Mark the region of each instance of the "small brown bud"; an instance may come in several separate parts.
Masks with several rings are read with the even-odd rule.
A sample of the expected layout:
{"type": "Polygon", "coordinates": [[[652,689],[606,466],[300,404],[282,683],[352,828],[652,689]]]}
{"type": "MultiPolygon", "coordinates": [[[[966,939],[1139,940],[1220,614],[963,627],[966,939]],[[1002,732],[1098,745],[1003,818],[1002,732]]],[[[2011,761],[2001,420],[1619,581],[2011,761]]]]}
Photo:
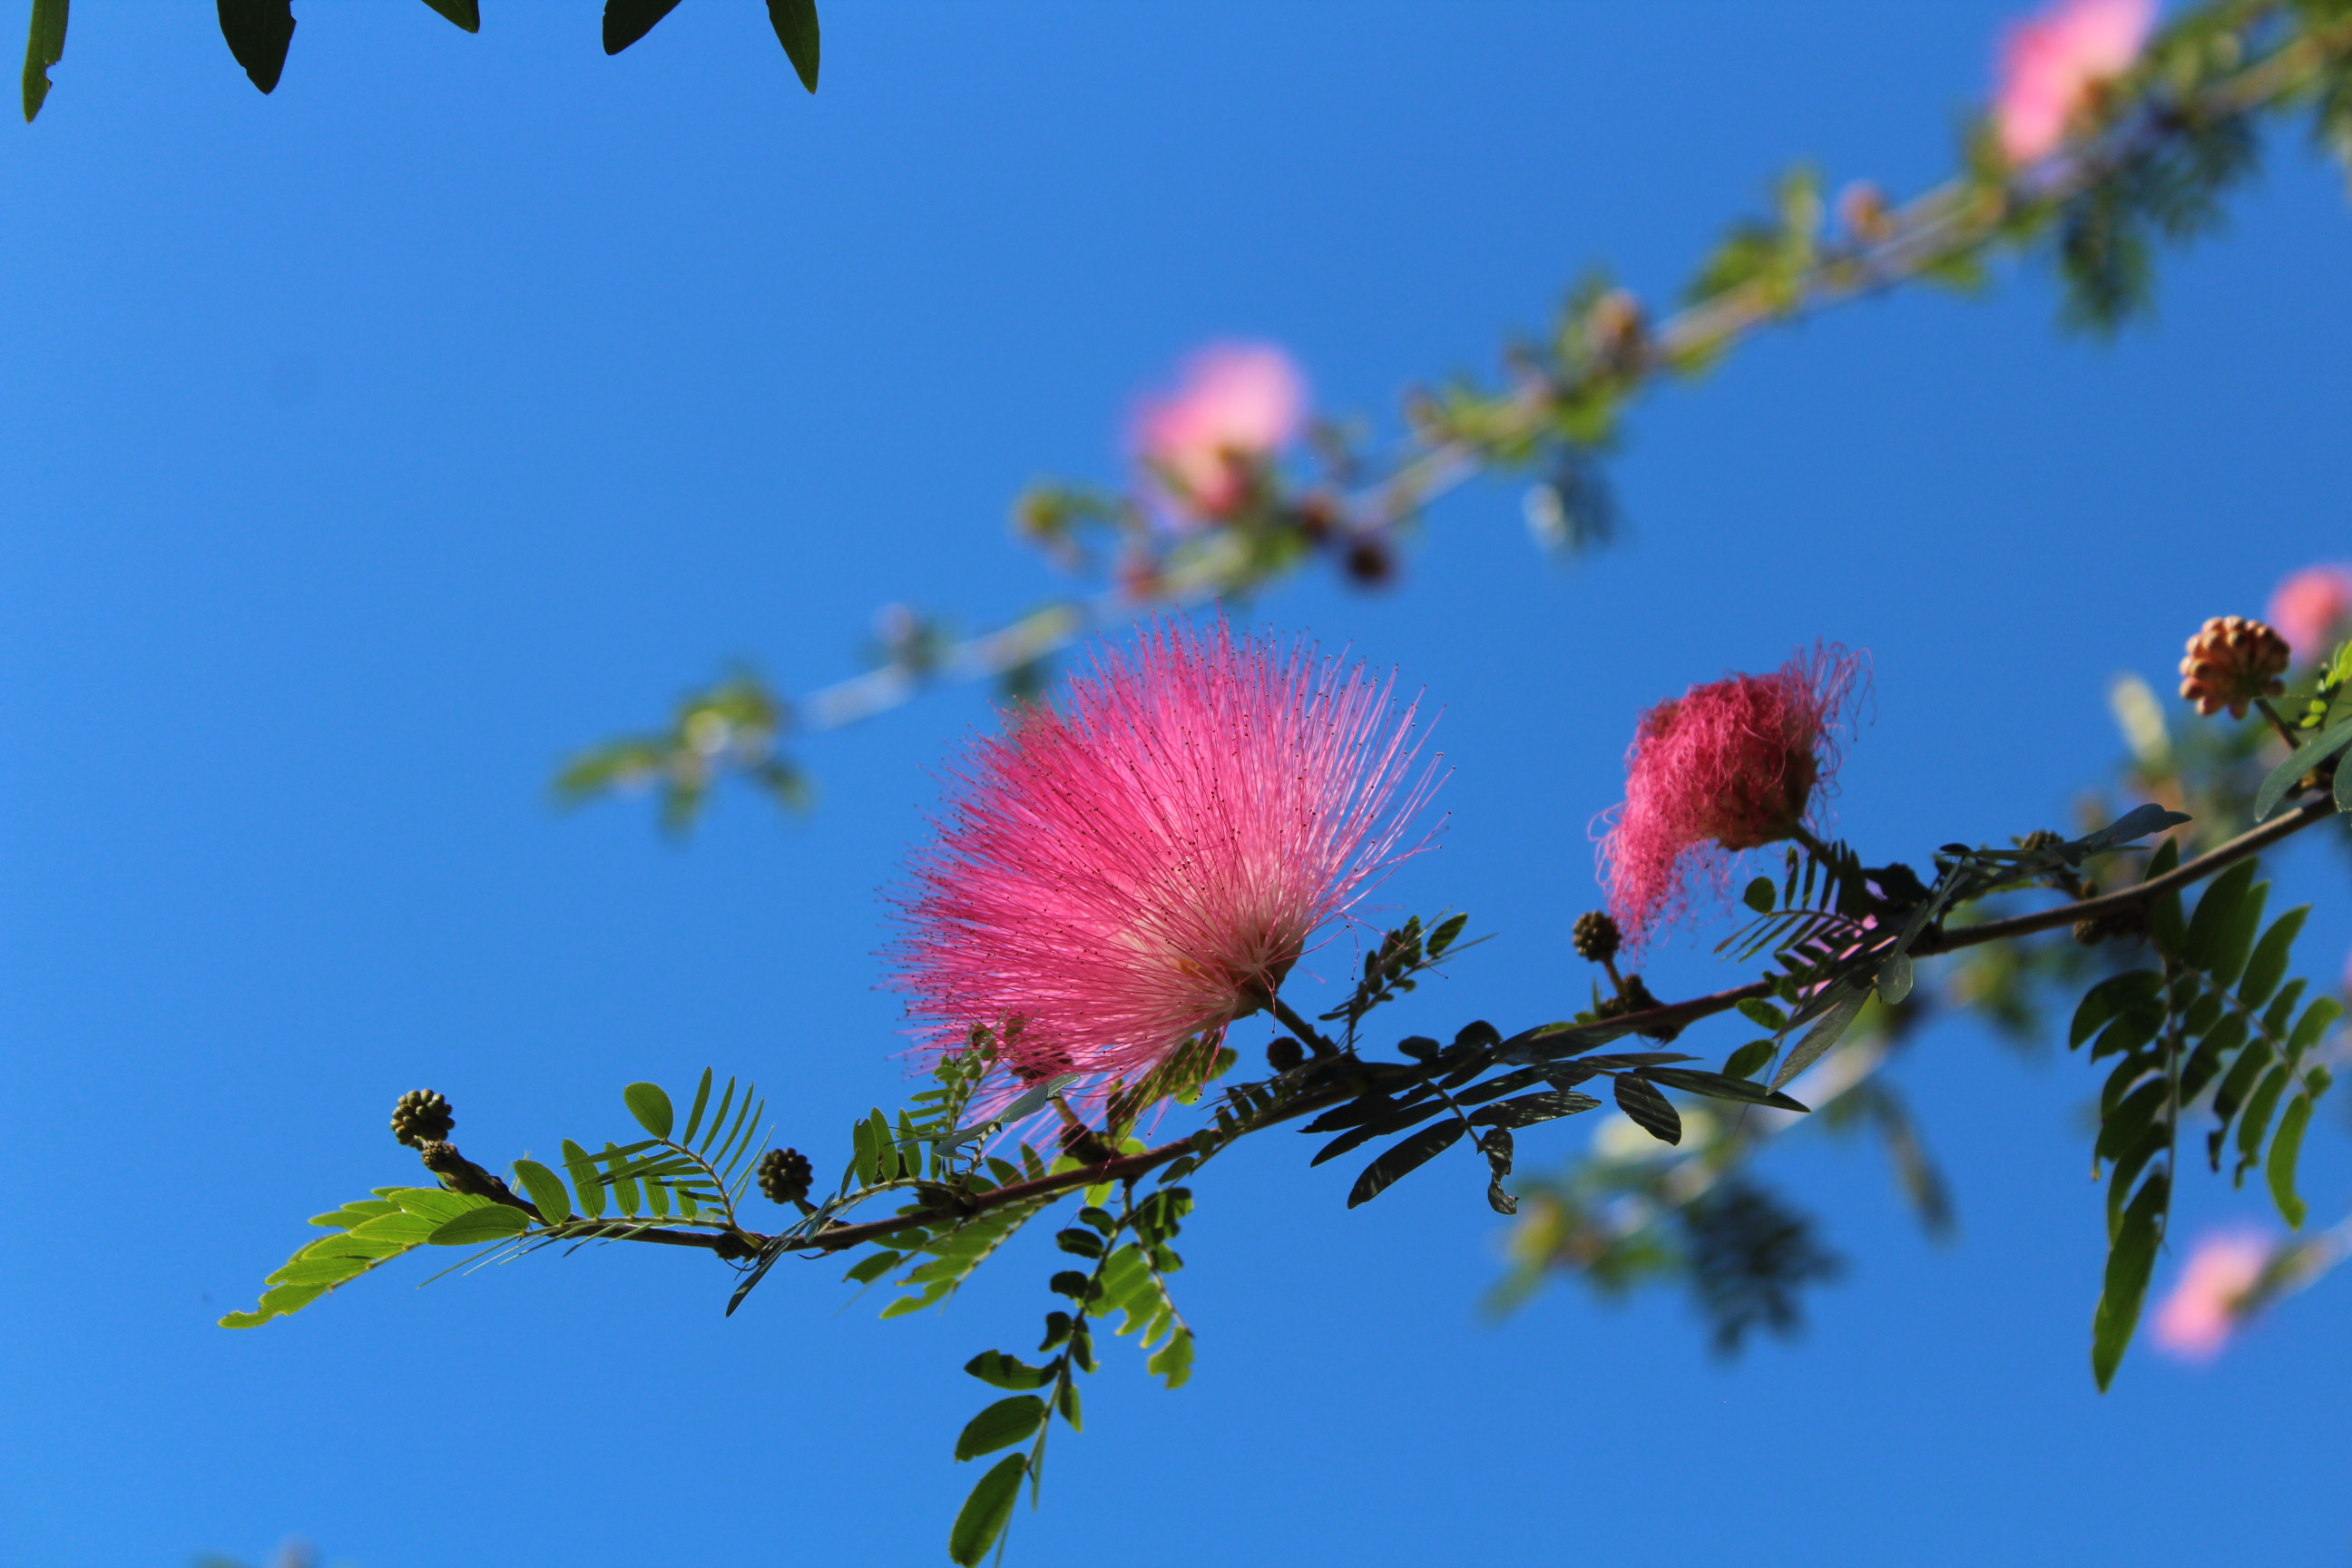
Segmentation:
{"type": "Polygon", "coordinates": [[[391,1128],[399,1142],[415,1149],[446,1138],[454,1127],[454,1111],[446,1099],[432,1089],[418,1089],[400,1096],[391,1120],[391,1128]]]}
{"type": "Polygon", "coordinates": [[[1349,546],[1344,558],[1344,568],[1349,579],[1362,586],[1374,587],[1385,585],[1393,580],[1396,569],[1393,550],[1383,536],[1374,534],[1359,535],[1349,546]]]}
{"type": "Polygon", "coordinates": [[[1847,184],[1837,197],[1835,206],[1839,220],[1848,234],[1865,245],[1876,245],[1890,237],[1894,226],[1886,198],[1879,187],[1870,181],[1855,181],[1847,184]]]}
{"type": "Polygon", "coordinates": [[[2258,698],[2281,694],[2284,689],[2283,678],[2292,659],[2289,646],[2273,628],[2259,620],[2233,616],[2210,618],[2188,642],[2186,655],[2179,664],[2181,698],[2194,703],[2200,714],[2210,716],[2227,707],[2232,717],[2242,719],[2250,703],[2258,698]]]}
{"type": "Polygon", "coordinates": [[[1604,911],[1591,911],[1579,916],[1572,928],[1572,944],[1578,955],[1591,963],[1603,963],[1612,958],[1622,946],[1622,932],[1614,921],[1604,911]]]}
{"type": "Polygon", "coordinates": [[[1269,1068],[1277,1073],[1287,1072],[1300,1066],[1305,1059],[1305,1049],[1299,1041],[1287,1036],[1276,1038],[1266,1047],[1265,1055],[1269,1068]]]}
{"type": "Polygon", "coordinates": [[[758,1183],[763,1194],[777,1205],[791,1205],[808,1196],[813,1179],[813,1166],[808,1157],[790,1148],[777,1148],[763,1155],[758,1168],[758,1183]]]}

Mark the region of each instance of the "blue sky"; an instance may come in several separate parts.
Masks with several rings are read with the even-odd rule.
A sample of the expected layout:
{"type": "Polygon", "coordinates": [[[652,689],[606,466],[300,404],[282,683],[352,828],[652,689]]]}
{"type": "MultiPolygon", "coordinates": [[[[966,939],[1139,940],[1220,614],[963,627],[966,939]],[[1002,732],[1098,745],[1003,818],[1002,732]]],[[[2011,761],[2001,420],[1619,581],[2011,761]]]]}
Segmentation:
{"type": "MultiPolygon", "coordinates": [[[[1035,475],[1112,479],[1128,402],[1199,340],[1240,332],[1290,343],[1327,407],[1389,417],[1408,382],[1478,368],[1593,262],[1658,299],[1790,160],[1910,191],[1941,173],[2004,11],[1999,5],[833,5],[822,94],[801,94],[755,8],[698,3],[607,61],[589,7],[496,5],[472,38],[417,5],[306,6],[283,86],[264,100],[229,62],[205,7],[82,8],[41,122],[6,132],[0,330],[0,999],[16,1157],[0,1312],[0,1564],[168,1564],[304,1534],[357,1565],[935,1560],[971,1470],[949,1448],[985,1391],[955,1369],[1034,1333],[1051,1256],[1036,1237],[936,1315],[877,1325],[826,1265],[782,1269],[731,1321],[716,1265],[612,1248],[413,1289],[414,1266],[250,1334],[215,1330],[327,1206],[415,1173],[382,1128],[400,1090],[443,1089],[478,1159],[620,1134],[620,1084],[738,1070],[767,1084],[780,1141],[831,1150],[851,1115],[903,1093],[877,895],[919,830],[939,762],[987,710],[959,691],[806,747],[822,807],[800,824],[734,797],[681,849],[630,807],[555,816],[542,784],[567,747],[645,721],[738,656],[799,688],[846,674],[875,605],[903,598],[979,625],[1057,586],[1005,533],[1006,503],[1035,475]]],[[[1559,1288],[1499,1328],[1476,1317],[1500,1237],[1465,1158],[1348,1212],[1347,1171],[1271,1137],[1200,1181],[1182,1299],[1202,1339],[1195,1381],[1170,1395],[1114,1352],[1078,1438],[1056,1437],[1045,1513],[1015,1521],[1015,1562],[1580,1564],[2341,1562],[2348,1548],[2344,1285],[2302,1297],[2202,1373],[2138,1354],[2103,1399],[2085,1365],[2102,1237],[2077,1110],[2095,1088],[2084,1065],[1939,1026],[1899,1070],[1958,1190],[1959,1244],[1920,1240],[1870,1147],[1795,1138],[1769,1165],[1853,1262],[1801,1340],[1720,1366],[1676,1299],[1609,1309],[1559,1288]]],[[[1396,1030],[1553,1018],[1586,984],[1566,931],[1595,900],[1588,834],[1642,705],[1827,636],[1872,651],[1877,705],[1846,764],[1840,825],[1873,858],[2054,824],[2117,753],[2101,693],[2118,669],[2162,677],[2204,616],[2255,610],[2284,570],[2347,553],[2341,413],[2352,379],[2342,177],[2284,137],[2225,237],[2167,264],[2159,319],[2108,346],[2058,336],[2049,279],[2027,268],[1985,302],[1906,296],[1786,331],[1641,410],[1615,473],[1633,537],[1574,570],[1537,557],[1506,485],[1442,505],[1387,596],[1302,581],[1249,612],[1392,665],[1443,708],[1447,834],[1382,895],[1397,910],[1462,906],[1497,938],[1395,1016],[1396,1030]]],[[[2325,981],[2352,938],[2342,862],[2306,847],[2282,872],[2315,913],[2304,960],[2325,981]]],[[[2352,1202],[2342,1113],[2326,1113],[2305,1185],[2323,1218],[2352,1202]]],[[[1723,984],[1695,942],[1653,965],[1667,994],[1723,984]]],[[[2260,1212],[2217,1181],[2188,1192],[2186,1226],[2260,1212]]],[[[1560,1158],[1590,1134],[1570,1121],[1522,1159],[1560,1158]]]]}

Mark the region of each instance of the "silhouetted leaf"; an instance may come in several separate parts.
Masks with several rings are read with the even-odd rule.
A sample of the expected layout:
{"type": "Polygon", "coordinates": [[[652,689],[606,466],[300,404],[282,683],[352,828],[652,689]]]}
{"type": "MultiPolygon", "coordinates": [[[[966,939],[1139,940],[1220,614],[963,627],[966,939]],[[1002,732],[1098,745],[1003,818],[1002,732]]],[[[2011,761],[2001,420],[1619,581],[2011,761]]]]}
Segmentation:
{"type": "Polygon", "coordinates": [[[441,16],[468,33],[478,33],[481,25],[478,0],[425,0],[425,4],[441,16]]]}
{"type": "Polygon", "coordinates": [[[1451,1118],[1420,1131],[1381,1153],[1360,1176],[1351,1190],[1347,1202],[1350,1209],[1373,1199],[1401,1177],[1447,1149],[1465,1134],[1465,1124],[1459,1118],[1451,1118]]]}
{"type": "Polygon", "coordinates": [[[1682,1135],[1681,1119],[1671,1102],[1655,1088],[1640,1079],[1622,1075],[1615,1079],[1615,1096],[1620,1110],[1652,1136],[1666,1143],[1678,1145],[1682,1135]]]}
{"type": "Polygon", "coordinates": [[[290,12],[290,0],[215,0],[219,26],[231,52],[255,86],[265,95],[272,92],[278,82],[296,25],[290,12]]]}
{"type": "Polygon", "coordinates": [[[602,18],[603,47],[607,56],[615,55],[634,44],[675,8],[680,0],[606,0],[602,18]]]}
{"type": "Polygon", "coordinates": [[[768,0],[767,6],[772,25],[805,89],[814,94],[818,85],[820,47],[819,18],[814,0],[768,0]]]}
{"type": "Polygon", "coordinates": [[[1007,1390],[1031,1390],[1043,1386],[1053,1375],[1047,1369],[1033,1366],[1003,1352],[991,1350],[975,1356],[964,1368],[967,1373],[990,1385],[1007,1390]]]}

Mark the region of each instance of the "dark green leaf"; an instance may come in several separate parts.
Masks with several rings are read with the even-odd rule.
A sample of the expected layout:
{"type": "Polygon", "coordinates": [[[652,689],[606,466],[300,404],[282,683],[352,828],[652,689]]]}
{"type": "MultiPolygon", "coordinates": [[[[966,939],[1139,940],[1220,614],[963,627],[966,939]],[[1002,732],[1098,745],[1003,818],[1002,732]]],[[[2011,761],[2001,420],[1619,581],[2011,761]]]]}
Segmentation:
{"type": "Polygon", "coordinates": [[[991,1350],[975,1356],[964,1368],[968,1374],[992,1386],[1013,1391],[1031,1390],[1043,1386],[1053,1375],[1047,1369],[1034,1366],[1003,1352],[991,1350]]]}
{"type": "Polygon", "coordinates": [[[1105,1248],[1102,1237],[1091,1229],[1070,1227],[1056,1233],[1055,1241],[1058,1247],[1065,1252],[1092,1259],[1102,1258],[1105,1248]]]}
{"type": "Polygon", "coordinates": [[[1741,1000],[1737,1005],[1738,1012],[1759,1026],[1778,1033],[1789,1026],[1789,1016],[1783,1010],[1768,1001],[1753,997],[1741,1000]]]}
{"type": "Polygon", "coordinates": [[[2135,1007],[2145,1007],[2157,1003],[2162,994],[2162,975],[2153,971],[2135,971],[2111,977],[2095,985],[2084,994],[2074,1016],[2069,1037],[2070,1048],[2079,1047],[2121,1013],[2135,1007]]]}
{"type": "Polygon", "coordinates": [[[2108,1257],[2102,1293],[2095,1314],[2093,1363],[2097,1387],[2106,1391],[2134,1333],[2160,1237],[2169,1194],[2168,1178],[2160,1173],[2148,1179],[2131,1201],[2108,1257]]]}
{"type": "Polygon", "coordinates": [[[290,0],[215,0],[220,30],[237,62],[261,93],[268,94],[278,85],[296,25],[290,12],[290,0]]]}
{"type": "Polygon", "coordinates": [[[1490,1164],[1490,1177],[1486,1198],[1495,1212],[1507,1215],[1517,1213],[1517,1201],[1502,1187],[1502,1180],[1512,1173],[1514,1160],[1514,1140],[1507,1130],[1497,1126],[1483,1134],[1476,1144],[1490,1164]]]}
{"type": "Polygon", "coordinates": [[[1573,1091],[1548,1090],[1506,1100],[1473,1113],[1469,1119],[1474,1125],[1501,1129],[1519,1128],[1586,1111],[1596,1107],[1601,1102],[1588,1095],[1573,1091]]]}
{"type": "Polygon", "coordinates": [[[805,89],[813,94],[816,90],[819,72],[820,39],[819,18],[814,0],[768,0],[768,12],[775,32],[805,89]]]}
{"type": "Polygon", "coordinates": [[[531,1221],[523,1210],[507,1204],[495,1203],[465,1211],[436,1227],[427,1239],[431,1244],[442,1246],[466,1246],[511,1237],[527,1228],[531,1221]]]}
{"type": "Polygon", "coordinates": [[[451,22],[468,33],[478,33],[480,23],[478,0],[424,0],[427,5],[451,22]]]}
{"type": "Polygon", "coordinates": [[[1658,1089],[1641,1079],[1622,1075],[1615,1079],[1615,1098],[1620,1110],[1652,1136],[1669,1144],[1678,1144],[1683,1132],[1680,1117],[1674,1107],[1658,1089]]]}
{"type": "Polygon", "coordinates": [[[1440,922],[1431,932],[1427,940],[1427,952],[1432,961],[1438,958],[1460,935],[1466,926],[1467,913],[1457,913],[1440,922]]]}
{"type": "Polygon", "coordinates": [[[1760,914],[1770,914],[1776,907],[1776,887],[1770,878],[1759,876],[1752,880],[1744,890],[1742,900],[1746,906],[1760,914]]]}
{"type": "MultiPolygon", "coordinates": [[[[2179,955],[2186,935],[2179,896],[2177,891],[2159,896],[2150,902],[2147,910],[2149,935],[2158,952],[2169,956],[2179,955]]],[[[2181,847],[2179,838],[2166,838],[2151,856],[2145,868],[2143,882],[2156,880],[2177,868],[2181,847]]]]}
{"type": "Polygon", "coordinates": [[[2298,1093],[2283,1113],[2270,1149],[2265,1170],[2268,1184],[2279,1212],[2292,1228],[2301,1229],[2307,1207],[2294,1189],[2300,1143],[2314,1105],[2309,1097],[2298,1093]]]}
{"type": "Polygon", "coordinates": [[[527,1158],[514,1163],[514,1173],[544,1219],[551,1224],[559,1223],[570,1215],[570,1199],[562,1182],[545,1165],[527,1158]]]}
{"type": "Polygon", "coordinates": [[[2297,1058],[2316,1045],[2326,1031],[2345,1011],[2343,1004],[2333,996],[2323,995],[2314,999],[2299,1019],[2289,1040],[2289,1051],[2297,1058]]]}
{"type": "Polygon", "coordinates": [[[22,104],[25,121],[33,122],[51,86],[47,70],[60,62],[68,28],[68,0],[34,0],[22,83],[22,104]]]}
{"type": "Polygon", "coordinates": [[[2192,916],[2180,951],[2183,961],[2213,975],[2225,985],[2234,980],[2234,974],[2225,978],[2217,972],[2225,934],[2239,922],[2241,902],[2248,897],[2259,864],[2250,858],[2228,867],[2209,883],[2192,916]]]}
{"type": "Polygon", "coordinates": [[[1083,1422],[1078,1390],[1075,1380],[1062,1382],[1054,1402],[1066,1423],[1074,1431],[1083,1431],[1083,1422]]]}
{"type": "Polygon", "coordinates": [[[1405,1103],[1393,1111],[1349,1131],[1321,1148],[1310,1161],[1310,1165],[1320,1164],[1349,1152],[1375,1138],[1385,1135],[1446,1110],[1445,1101],[1432,1094],[1405,1103]]]}
{"type": "MultiPolygon", "coordinates": [[[[713,1070],[707,1066],[698,1083],[685,1130],[677,1140],[679,1143],[691,1145],[701,1124],[713,1080],[713,1070]]],[[[724,1111],[723,1107],[720,1115],[723,1120],[724,1111]]]]}
{"type": "Polygon", "coordinates": [[[2273,922],[2252,952],[2238,986],[2239,998],[2249,1006],[2258,1008],[2271,997],[2283,979],[2291,957],[2291,949],[2311,908],[2307,904],[2288,910],[2273,922]]]}
{"type": "Polygon", "coordinates": [[[986,1558],[1009,1522],[1027,1466],[1026,1455],[1013,1454],[999,1461],[982,1477],[960,1510],[951,1530],[949,1550],[950,1561],[960,1568],[977,1568],[986,1558]]]}
{"type": "Polygon", "coordinates": [[[1768,1105],[1779,1109],[1805,1113],[1810,1108],[1784,1093],[1769,1089],[1740,1077],[1699,1070],[1661,1067],[1643,1069],[1642,1077],[1660,1085],[1717,1099],[1768,1105]]]}
{"type": "Polygon", "coordinates": [[[869,1285],[900,1265],[905,1259],[905,1254],[893,1250],[884,1250],[861,1259],[844,1275],[845,1280],[869,1285]]]}
{"type": "Polygon", "coordinates": [[[628,1085],[624,1091],[625,1103],[635,1119],[656,1139],[668,1139],[674,1121],[674,1110],[668,1095],[656,1085],[646,1081],[628,1085]]]}
{"type": "Polygon", "coordinates": [[[2292,752],[2271,771],[2256,792],[2252,807],[2253,821],[2258,824],[2271,816],[2290,789],[2305,776],[2318,768],[2331,757],[2352,746],[2352,720],[2329,726],[2309,742],[2292,752]]]}
{"type": "Polygon", "coordinates": [[[635,42],[676,7],[680,0],[606,0],[602,17],[603,48],[608,56],[619,53],[635,42]]]}
{"type": "Polygon", "coordinates": [[[1466,1131],[1461,1119],[1450,1117],[1445,1121],[1423,1129],[1383,1152],[1360,1174],[1349,1194],[1348,1206],[1351,1208],[1373,1199],[1400,1178],[1453,1145],[1466,1131]]]}
{"type": "Polygon", "coordinates": [[[2254,1163],[2269,1129],[2269,1123],[2281,1096],[2290,1084],[2292,1077],[2290,1068],[2281,1065],[2272,1069],[2253,1092],[2239,1121],[2237,1139],[2241,1157],[2240,1173],[2254,1163]]]}
{"type": "Polygon", "coordinates": [[[1770,1061],[1776,1050],[1776,1042],[1769,1038],[1751,1042],[1738,1048],[1727,1058],[1722,1071],[1726,1077],[1751,1078],[1770,1061]]]}
{"type": "Polygon", "coordinates": [[[997,1401],[982,1411],[968,1423],[956,1441],[954,1457],[957,1461],[968,1460],[1023,1441],[1034,1436],[1046,1416],[1045,1403],[1034,1394],[1017,1394],[997,1401]]]}
{"type": "Polygon", "coordinates": [[[1899,1005],[1909,995],[1914,984],[1913,964],[1907,954],[1899,952],[1888,953],[1879,965],[1875,984],[1880,998],[1888,1006],[1899,1005]]]}
{"type": "Polygon", "coordinates": [[[1839,988],[1846,993],[1822,1015],[1795,1047],[1789,1051],[1771,1079],[1771,1087],[1778,1090],[1834,1046],[1860,1013],[1867,999],[1865,994],[1840,983],[1839,988]]]}

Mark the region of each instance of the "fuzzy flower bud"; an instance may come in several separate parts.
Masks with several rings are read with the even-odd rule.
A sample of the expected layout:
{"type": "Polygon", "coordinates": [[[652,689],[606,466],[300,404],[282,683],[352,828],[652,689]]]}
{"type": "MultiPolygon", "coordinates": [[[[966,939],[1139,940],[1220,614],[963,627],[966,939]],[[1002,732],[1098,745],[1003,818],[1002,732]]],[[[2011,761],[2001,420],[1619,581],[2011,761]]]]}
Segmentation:
{"type": "Polygon", "coordinates": [[[2289,667],[2292,653],[2286,641],[2262,621],[2233,616],[2210,618],[2188,642],[2186,654],[2179,665],[2181,698],[2193,703],[2200,714],[2210,716],[2227,707],[2233,718],[2243,718],[2250,703],[2258,698],[2280,694],[2285,689],[2281,678],[2289,667]]]}
{"type": "Polygon", "coordinates": [[[390,1124],[398,1142],[420,1150],[427,1143],[446,1141],[454,1127],[454,1111],[448,1100],[436,1090],[419,1089],[404,1094],[397,1101],[390,1124]]]}
{"type": "Polygon", "coordinates": [[[1618,927],[1606,912],[1595,910],[1580,915],[1575,921],[1572,931],[1572,945],[1579,956],[1591,963],[1604,963],[1613,958],[1622,944],[1622,935],[1618,927]]]}
{"type": "Polygon", "coordinates": [[[761,1191],[772,1203],[789,1205],[807,1196],[813,1182],[813,1166],[807,1156],[789,1148],[776,1148],[763,1155],[757,1169],[757,1179],[761,1191]]]}
{"type": "Polygon", "coordinates": [[[1778,670],[1764,676],[1738,675],[1696,687],[1643,714],[1627,761],[1627,798],[1602,819],[1611,823],[1598,850],[1610,910],[1628,950],[1638,951],[1656,929],[1685,910],[1694,882],[1727,893],[1732,855],[1794,837],[1806,821],[1817,791],[1835,771],[1838,741],[1864,683],[1860,660],[1833,643],[1795,657],[1778,670]]]}
{"type": "Polygon", "coordinates": [[[1266,1060],[1270,1069],[1278,1074],[1289,1071],[1303,1064],[1306,1053],[1303,1045],[1294,1037],[1286,1036],[1277,1037],[1268,1044],[1265,1053],[1266,1060]]]}

